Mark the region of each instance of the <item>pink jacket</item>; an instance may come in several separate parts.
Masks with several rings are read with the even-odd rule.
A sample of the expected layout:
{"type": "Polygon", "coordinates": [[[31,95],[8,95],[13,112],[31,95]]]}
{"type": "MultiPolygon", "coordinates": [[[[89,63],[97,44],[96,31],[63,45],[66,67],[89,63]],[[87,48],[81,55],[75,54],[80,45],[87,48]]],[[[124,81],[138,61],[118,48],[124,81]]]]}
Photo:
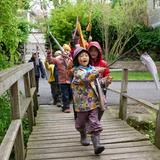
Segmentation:
{"type": "Polygon", "coordinates": [[[69,78],[67,67],[69,59],[65,58],[61,55],[60,55],[55,58],[51,57],[53,58],[50,58],[49,62],[55,64],[57,64],[58,72],[58,80],[59,84],[67,84],[65,83],[70,84],[70,76],[69,78]]]}

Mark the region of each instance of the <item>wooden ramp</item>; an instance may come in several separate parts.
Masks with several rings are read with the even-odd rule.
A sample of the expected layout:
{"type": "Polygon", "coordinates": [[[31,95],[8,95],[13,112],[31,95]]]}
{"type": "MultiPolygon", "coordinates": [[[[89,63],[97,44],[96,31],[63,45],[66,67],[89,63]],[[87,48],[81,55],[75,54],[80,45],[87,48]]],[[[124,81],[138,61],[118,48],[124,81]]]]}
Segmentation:
{"type": "Polygon", "coordinates": [[[101,142],[106,147],[105,151],[101,155],[97,156],[94,155],[92,143],[90,146],[81,146],[79,141],[80,137],[78,132],[75,130],[74,123],[73,113],[62,113],[59,108],[51,105],[44,105],[40,106],[36,120],[36,125],[33,130],[32,134],[30,136],[27,149],[27,153],[26,160],[87,160],[109,160],[114,159],[123,160],[121,159],[128,160],[160,160],[160,151],[155,146],[150,143],[146,137],[134,129],[130,127],[127,123],[118,119],[112,117],[108,110],[105,113],[102,120],[103,130],[101,134],[101,142]]]}

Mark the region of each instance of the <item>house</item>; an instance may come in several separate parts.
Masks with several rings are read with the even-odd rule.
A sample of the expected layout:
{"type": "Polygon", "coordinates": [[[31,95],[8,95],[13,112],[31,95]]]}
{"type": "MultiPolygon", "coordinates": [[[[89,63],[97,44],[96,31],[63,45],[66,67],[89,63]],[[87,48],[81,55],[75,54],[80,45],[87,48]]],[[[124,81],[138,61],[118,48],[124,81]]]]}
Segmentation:
{"type": "Polygon", "coordinates": [[[149,26],[152,26],[154,28],[160,26],[160,0],[149,0],[147,1],[148,3],[147,7],[148,5],[147,13],[148,11],[148,22],[149,26]]]}
{"type": "MultiPolygon", "coordinates": [[[[25,61],[27,62],[31,57],[33,52],[39,52],[39,55],[42,60],[42,62],[45,58],[45,41],[44,33],[39,29],[37,29],[33,28],[29,35],[27,43],[25,45],[25,51],[26,49],[25,56],[25,61]]],[[[50,14],[50,12],[53,7],[53,5],[51,1],[47,0],[44,2],[46,3],[42,5],[41,2],[41,0],[32,0],[30,3],[31,8],[30,9],[27,13],[27,18],[30,23],[35,24],[41,19],[45,20],[45,16],[51,15],[50,14]]]]}

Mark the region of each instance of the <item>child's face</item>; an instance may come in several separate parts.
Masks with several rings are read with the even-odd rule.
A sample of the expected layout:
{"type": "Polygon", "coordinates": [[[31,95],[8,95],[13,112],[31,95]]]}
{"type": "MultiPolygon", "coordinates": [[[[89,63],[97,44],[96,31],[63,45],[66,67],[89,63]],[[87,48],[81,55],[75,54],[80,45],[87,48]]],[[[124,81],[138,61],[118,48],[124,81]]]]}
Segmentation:
{"type": "Polygon", "coordinates": [[[82,66],[87,67],[89,63],[89,55],[85,52],[83,52],[79,54],[78,59],[78,63],[82,66]]]}
{"type": "Polygon", "coordinates": [[[99,53],[96,47],[91,47],[89,50],[89,52],[91,56],[92,59],[96,59],[97,58],[99,53]]]}

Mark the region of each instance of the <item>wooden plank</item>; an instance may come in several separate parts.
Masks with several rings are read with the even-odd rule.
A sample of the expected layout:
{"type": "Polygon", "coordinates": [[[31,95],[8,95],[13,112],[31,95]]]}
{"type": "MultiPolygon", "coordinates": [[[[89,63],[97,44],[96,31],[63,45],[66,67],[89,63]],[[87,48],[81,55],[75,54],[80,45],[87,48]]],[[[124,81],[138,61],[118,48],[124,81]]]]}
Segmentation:
{"type": "MultiPolygon", "coordinates": [[[[116,118],[111,117],[109,112],[105,113],[102,120],[102,125],[104,129],[101,135],[101,142],[107,149],[99,156],[94,156],[93,145],[87,146],[82,146],[80,143],[80,137],[79,133],[75,130],[75,123],[73,118],[73,114],[65,114],[59,111],[59,108],[55,107],[54,109],[48,106],[47,107],[43,106],[43,109],[40,105],[40,111],[36,119],[38,125],[34,127],[32,134],[29,139],[28,146],[27,151],[28,149],[27,156],[26,160],[43,160],[56,159],[58,160],[63,159],[70,160],[74,159],[79,160],[89,160],[93,159],[97,160],[101,159],[105,160],[112,159],[123,159],[128,160],[131,156],[138,160],[142,160],[147,158],[153,160],[159,160],[160,154],[159,150],[148,141],[148,137],[146,137],[134,129],[130,127],[127,123],[116,118]]],[[[90,138],[89,134],[87,138],[90,138]]]]}
{"type": "MultiPolygon", "coordinates": [[[[139,61],[118,61],[112,65],[111,68],[117,69],[121,69],[125,68],[134,71],[132,70],[137,71],[147,71],[147,68],[144,66],[146,65],[144,65],[139,61]]],[[[160,63],[158,62],[156,62],[157,70],[160,70],[160,63]]]]}
{"type": "Polygon", "coordinates": [[[126,120],[127,116],[127,99],[124,95],[123,97],[123,93],[127,93],[128,81],[128,69],[123,69],[123,73],[122,77],[121,88],[120,98],[119,109],[119,118],[123,120],[126,120]]]}
{"type": "Polygon", "coordinates": [[[25,158],[24,142],[23,135],[22,124],[21,124],[17,134],[17,136],[15,140],[14,146],[15,154],[15,159],[18,160],[24,160],[25,158]]]}
{"type": "MultiPolygon", "coordinates": [[[[77,135],[77,132],[66,132],[65,135],[64,135],[59,134],[61,133],[56,133],[52,134],[54,133],[42,134],[38,134],[38,137],[41,138],[50,137],[48,136],[52,137],[56,136],[54,137],[59,136],[65,136],[66,135],[67,136],[73,136],[77,135]]],[[[113,134],[117,132],[118,132],[118,131],[123,133],[124,132],[136,132],[134,131],[133,131],[127,128],[122,129],[120,128],[112,130],[107,130],[107,131],[105,134],[103,131],[104,136],[107,132],[109,134],[113,134]]],[[[33,140],[36,136],[37,138],[37,134],[34,134],[32,131],[32,134],[30,136],[31,140],[33,136],[33,140]]]]}
{"type": "MultiPolygon", "coordinates": [[[[93,152],[93,148],[91,149],[88,147],[83,147],[83,150],[74,151],[70,152],[65,152],[61,150],[61,152],[52,153],[44,154],[43,153],[39,154],[33,154],[27,155],[27,159],[33,160],[36,159],[48,159],[46,158],[55,159],[61,159],[81,157],[90,156],[92,158],[94,156],[95,156],[93,152]]],[[[111,155],[120,154],[124,153],[122,154],[127,154],[127,153],[129,154],[134,153],[138,154],[138,153],[140,154],[144,152],[149,152],[151,157],[152,155],[153,150],[155,153],[155,148],[153,148],[149,146],[139,146],[141,147],[120,148],[112,149],[106,148],[103,153],[102,156],[105,155],[111,155]]],[[[160,155],[160,154],[157,149],[156,153],[159,157],[160,155]]]]}
{"type": "Polygon", "coordinates": [[[12,120],[10,125],[0,146],[0,159],[3,160],[8,160],[10,156],[15,140],[20,126],[21,124],[21,120],[12,120]]]}
{"type": "MultiPolygon", "coordinates": [[[[79,144],[79,146],[74,146],[74,147],[72,146],[56,148],[42,148],[28,149],[27,153],[30,154],[48,153],[53,153],[65,151],[65,152],[76,151],[80,150],[80,151],[88,149],[93,149],[93,146],[91,145],[86,148],[83,146],[79,144]]],[[[124,148],[138,147],[143,146],[152,146],[152,144],[147,141],[143,141],[141,142],[136,142],[120,143],[108,144],[106,145],[106,149],[110,148],[108,149],[124,148]]]]}
{"type": "Polygon", "coordinates": [[[134,97],[124,93],[123,96],[124,96],[138,102],[139,103],[143,105],[145,105],[143,106],[154,112],[157,112],[158,111],[158,107],[155,105],[145,100],[134,97]]]}
{"type": "Polygon", "coordinates": [[[29,105],[31,102],[31,98],[29,97],[24,99],[23,98],[23,102],[20,102],[21,113],[20,117],[21,119],[25,117],[24,116],[27,110],[29,105]]]}
{"type": "MultiPolygon", "coordinates": [[[[19,97],[18,82],[15,82],[11,87],[11,104],[12,114],[12,118],[13,120],[20,119],[21,116],[20,111],[19,97]]],[[[25,155],[24,150],[24,141],[23,137],[22,124],[21,125],[19,128],[16,139],[15,140],[14,147],[16,160],[23,160],[25,155]]]]}
{"type": "MultiPolygon", "coordinates": [[[[154,112],[157,112],[158,111],[158,107],[155,105],[145,100],[137,98],[137,97],[132,96],[125,93],[121,94],[126,97],[139,103],[143,105],[145,105],[143,106],[154,112]]],[[[112,91],[119,94],[121,93],[120,90],[116,90],[110,87],[108,87],[108,90],[112,91]]]]}
{"type": "MultiPolygon", "coordinates": [[[[33,102],[31,101],[27,107],[27,112],[29,124],[29,128],[31,132],[33,128],[33,125],[35,125],[35,121],[33,109],[33,102]]],[[[25,73],[23,77],[24,79],[25,93],[26,97],[29,97],[34,98],[32,97],[31,96],[31,89],[30,91],[31,86],[29,77],[29,73],[27,71],[26,75],[25,73]]]]}
{"type": "MultiPolygon", "coordinates": [[[[72,131],[72,133],[68,135],[67,133],[67,135],[63,134],[48,134],[42,135],[44,134],[38,134],[37,137],[35,133],[35,135],[31,135],[29,139],[29,142],[33,141],[48,140],[64,139],[69,139],[67,138],[71,139],[78,138],[80,137],[78,133],[77,132],[73,133],[72,131]]],[[[114,136],[115,135],[119,135],[117,134],[122,135],[135,134],[135,131],[132,131],[128,130],[130,131],[125,132],[127,131],[113,132],[103,132],[101,138],[105,137],[106,138],[112,135],[114,136]]]]}
{"type": "Polygon", "coordinates": [[[30,89],[31,93],[31,97],[33,97],[36,91],[36,87],[33,87],[30,89]]]}
{"type": "Polygon", "coordinates": [[[22,76],[33,68],[33,64],[25,63],[27,64],[23,64],[15,67],[10,70],[5,71],[7,72],[0,73],[0,95],[1,95],[7,90],[17,81],[20,79],[21,79],[22,76]]]}

